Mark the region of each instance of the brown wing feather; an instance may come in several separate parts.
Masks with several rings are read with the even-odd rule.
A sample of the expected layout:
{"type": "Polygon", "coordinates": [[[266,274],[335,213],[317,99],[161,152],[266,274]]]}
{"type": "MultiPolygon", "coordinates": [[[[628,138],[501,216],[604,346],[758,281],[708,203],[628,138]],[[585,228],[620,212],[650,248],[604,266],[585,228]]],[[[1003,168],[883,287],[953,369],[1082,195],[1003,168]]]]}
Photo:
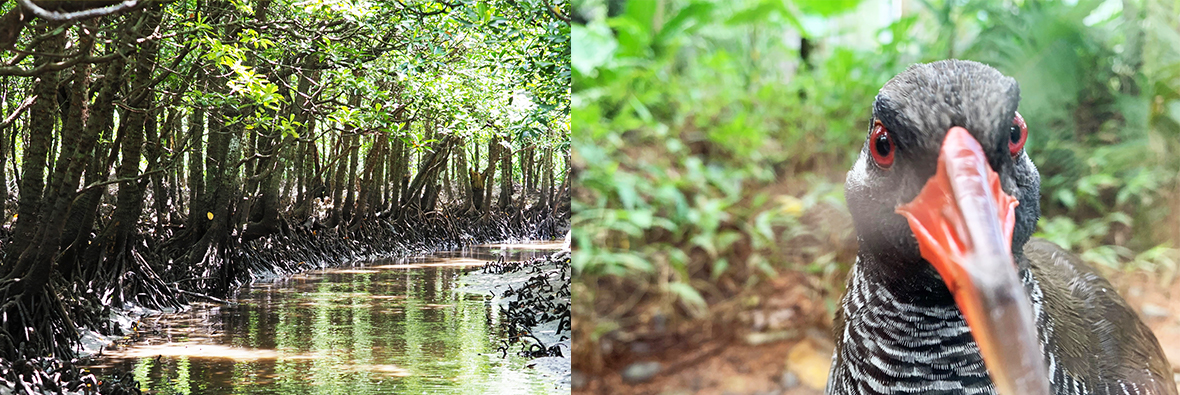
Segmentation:
{"type": "Polygon", "coordinates": [[[1109,282],[1094,269],[1069,252],[1050,242],[1033,238],[1024,246],[1024,252],[1043,295],[1043,313],[1039,318],[1042,330],[1049,331],[1049,337],[1045,339],[1047,351],[1055,354],[1066,373],[1096,389],[1104,387],[1103,383],[1126,383],[1149,389],[1152,394],[1177,394],[1170,367],[1155,336],[1109,282]]]}

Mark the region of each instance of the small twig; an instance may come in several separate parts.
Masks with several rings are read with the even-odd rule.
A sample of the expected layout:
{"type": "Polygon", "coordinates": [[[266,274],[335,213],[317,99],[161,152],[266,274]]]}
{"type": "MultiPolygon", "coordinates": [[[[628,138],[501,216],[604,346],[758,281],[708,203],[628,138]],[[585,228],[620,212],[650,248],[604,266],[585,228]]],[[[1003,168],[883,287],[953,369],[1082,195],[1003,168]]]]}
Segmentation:
{"type": "Polygon", "coordinates": [[[545,5],[547,10],[549,10],[552,15],[563,21],[567,24],[571,24],[571,18],[568,16],[562,14],[557,8],[552,5],[550,0],[544,0],[545,5]]]}
{"type": "Polygon", "coordinates": [[[81,194],[95,188],[117,183],[135,181],[140,180],[147,176],[162,172],[169,169],[169,167],[165,167],[142,173],[135,177],[123,178],[97,182],[86,186],[75,193],[81,194]]]}

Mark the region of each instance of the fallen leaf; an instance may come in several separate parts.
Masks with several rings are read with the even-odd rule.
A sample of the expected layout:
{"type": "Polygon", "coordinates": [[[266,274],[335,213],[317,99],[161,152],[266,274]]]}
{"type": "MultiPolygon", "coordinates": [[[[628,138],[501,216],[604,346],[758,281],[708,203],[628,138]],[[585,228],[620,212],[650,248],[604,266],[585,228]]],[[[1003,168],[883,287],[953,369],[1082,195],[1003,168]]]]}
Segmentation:
{"type": "Polygon", "coordinates": [[[804,385],[814,389],[823,389],[826,385],[828,375],[830,367],[832,354],[830,350],[822,350],[809,339],[805,339],[793,347],[788,353],[787,360],[787,370],[794,373],[804,385]]]}

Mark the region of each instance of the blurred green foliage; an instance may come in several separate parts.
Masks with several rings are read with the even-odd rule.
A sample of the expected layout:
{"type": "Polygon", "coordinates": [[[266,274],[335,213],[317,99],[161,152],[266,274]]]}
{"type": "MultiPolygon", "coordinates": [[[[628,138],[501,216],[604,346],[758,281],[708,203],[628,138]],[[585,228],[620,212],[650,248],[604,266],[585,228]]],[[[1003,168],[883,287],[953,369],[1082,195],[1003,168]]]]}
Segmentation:
{"type": "Polygon", "coordinates": [[[707,314],[709,304],[732,296],[782,269],[814,273],[835,289],[841,287],[843,274],[854,261],[855,243],[844,205],[842,180],[867,135],[875,93],[891,77],[913,63],[956,57],[988,63],[1020,81],[1023,100],[1020,109],[1030,127],[1029,153],[1042,172],[1042,220],[1038,235],[1080,252],[1086,261],[1116,269],[1150,270],[1170,282],[1180,256],[1180,162],[1180,38],[1176,17],[1180,1],[1018,1],[936,0],[881,2],[864,1],[778,0],[723,2],[691,1],[574,1],[573,42],[573,140],[578,189],[574,196],[575,286],[579,291],[579,317],[589,317],[595,339],[629,311],[590,311],[621,284],[691,317],[707,314]]]}

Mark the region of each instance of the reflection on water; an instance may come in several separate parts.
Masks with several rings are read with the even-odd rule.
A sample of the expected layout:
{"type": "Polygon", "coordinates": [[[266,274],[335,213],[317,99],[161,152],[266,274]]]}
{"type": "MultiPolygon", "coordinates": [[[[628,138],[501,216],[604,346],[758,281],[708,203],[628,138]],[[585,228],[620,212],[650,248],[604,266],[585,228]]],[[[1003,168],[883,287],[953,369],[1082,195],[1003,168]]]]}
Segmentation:
{"type": "Polygon", "coordinates": [[[562,243],[538,244],[487,245],[417,257],[369,262],[362,266],[314,271],[266,284],[257,284],[240,290],[233,306],[201,305],[185,313],[145,318],[146,340],[121,350],[109,351],[96,370],[115,369],[132,372],[145,392],[167,394],[350,394],[423,393],[503,394],[554,393],[555,382],[526,367],[524,359],[511,355],[505,360],[496,350],[503,339],[497,309],[482,296],[454,292],[459,277],[468,270],[503,253],[511,261],[549,254],[562,243]]]}

